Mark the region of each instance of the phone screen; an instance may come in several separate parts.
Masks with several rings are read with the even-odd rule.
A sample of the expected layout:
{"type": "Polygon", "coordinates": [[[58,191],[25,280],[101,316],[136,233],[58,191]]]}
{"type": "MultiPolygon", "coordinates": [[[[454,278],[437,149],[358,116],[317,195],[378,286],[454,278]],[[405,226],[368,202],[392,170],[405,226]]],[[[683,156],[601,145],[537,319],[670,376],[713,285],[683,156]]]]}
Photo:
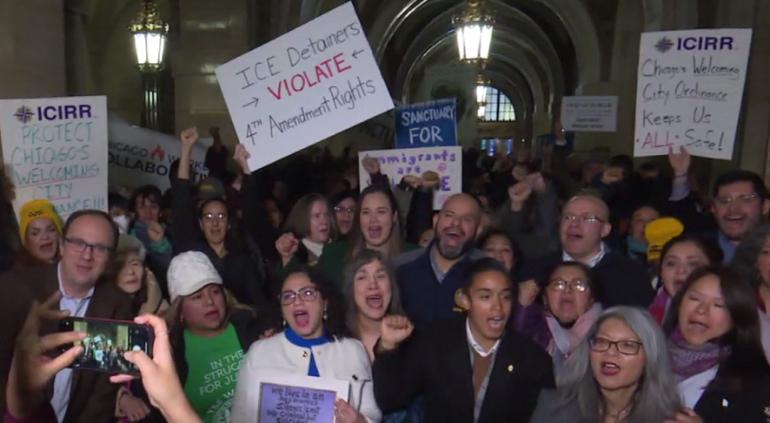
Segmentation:
{"type": "Polygon", "coordinates": [[[93,319],[67,318],[61,321],[60,330],[65,331],[79,331],[87,334],[83,340],[77,341],[76,345],[82,346],[84,350],[82,355],[77,358],[70,367],[76,369],[101,371],[111,373],[138,373],[138,369],[124,358],[123,354],[127,351],[143,351],[151,356],[152,348],[152,330],[147,326],[126,322],[93,319]]]}

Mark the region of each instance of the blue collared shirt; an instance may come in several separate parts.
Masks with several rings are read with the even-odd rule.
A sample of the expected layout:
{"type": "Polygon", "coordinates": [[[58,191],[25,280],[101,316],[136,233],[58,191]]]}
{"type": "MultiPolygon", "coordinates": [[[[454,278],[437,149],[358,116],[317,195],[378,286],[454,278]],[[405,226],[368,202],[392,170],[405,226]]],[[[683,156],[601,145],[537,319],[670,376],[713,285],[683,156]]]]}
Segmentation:
{"type": "Polygon", "coordinates": [[[717,231],[718,233],[718,242],[719,246],[723,253],[723,264],[729,264],[732,260],[735,254],[738,245],[730,241],[721,231],[717,231]]]}
{"type": "MultiPolygon", "coordinates": [[[[72,383],[72,370],[67,368],[62,370],[56,374],[54,384],[54,391],[51,400],[51,404],[59,422],[63,422],[68,406],[72,383]]],[[[93,286],[88,292],[86,296],[82,298],[76,298],[67,294],[62,284],[61,269],[61,263],[58,264],[57,271],[59,289],[62,294],[59,304],[59,309],[69,311],[71,317],[84,317],[89,306],[94,290],[93,286]]]]}

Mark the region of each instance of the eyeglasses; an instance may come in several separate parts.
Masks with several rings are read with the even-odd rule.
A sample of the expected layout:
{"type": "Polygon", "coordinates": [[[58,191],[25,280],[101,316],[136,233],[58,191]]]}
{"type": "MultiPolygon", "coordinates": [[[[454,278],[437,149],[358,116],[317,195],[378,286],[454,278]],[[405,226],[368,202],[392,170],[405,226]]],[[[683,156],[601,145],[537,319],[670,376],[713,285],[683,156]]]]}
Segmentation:
{"type": "Polygon", "coordinates": [[[212,221],[216,220],[219,221],[223,221],[227,219],[227,214],[223,213],[219,212],[221,213],[205,213],[201,216],[204,220],[208,221],[212,221]]]}
{"type": "Polygon", "coordinates": [[[353,207],[348,207],[334,206],[333,209],[335,213],[339,213],[354,214],[357,208],[353,207]]]}
{"type": "Polygon", "coordinates": [[[573,215],[562,215],[562,221],[567,223],[571,223],[577,221],[584,223],[588,223],[592,224],[597,223],[603,223],[606,221],[601,218],[595,215],[583,215],[579,216],[573,215]]]}
{"type": "Polygon", "coordinates": [[[297,291],[283,291],[279,296],[280,300],[283,305],[290,305],[294,303],[298,297],[303,302],[310,302],[315,300],[318,296],[319,292],[317,288],[313,287],[305,287],[307,288],[302,288],[297,291]]]}
{"type": "Polygon", "coordinates": [[[744,194],[731,197],[717,197],[713,200],[720,206],[725,207],[732,203],[736,203],[742,205],[750,205],[760,196],[756,193],[750,193],[748,194],[744,194]]]}
{"type": "Polygon", "coordinates": [[[589,344],[593,352],[606,352],[614,345],[618,352],[624,355],[637,355],[643,345],[641,342],[630,340],[612,341],[608,339],[600,337],[594,337],[589,340],[589,344]]]}
{"type": "Polygon", "coordinates": [[[103,257],[109,254],[114,248],[99,244],[91,244],[81,239],[77,238],[71,238],[65,237],[64,241],[71,246],[73,251],[79,254],[81,254],[90,248],[90,253],[95,256],[103,257]]]}
{"type": "Polygon", "coordinates": [[[568,281],[561,279],[554,279],[548,283],[548,288],[555,291],[565,291],[569,288],[570,291],[584,292],[588,290],[589,286],[587,282],[583,280],[579,279],[575,279],[568,281]]]}

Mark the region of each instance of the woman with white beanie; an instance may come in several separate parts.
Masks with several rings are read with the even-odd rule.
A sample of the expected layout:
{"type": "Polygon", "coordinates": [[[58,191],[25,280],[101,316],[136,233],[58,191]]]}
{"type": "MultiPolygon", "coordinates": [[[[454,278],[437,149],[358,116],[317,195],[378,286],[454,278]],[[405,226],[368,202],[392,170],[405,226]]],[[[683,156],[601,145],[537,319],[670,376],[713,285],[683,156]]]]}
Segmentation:
{"type": "Polygon", "coordinates": [[[188,251],[175,256],[170,263],[167,276],[171,305],[166,315],[178,374],[190,403],[204,422],[229,422],[230,405],[242,359],[252,342],[258,339],[264,328],[257,320],[255,312],[246,306],[239,304],[223,286],[222,279],[206,255],[196,251],[188,251]]]}

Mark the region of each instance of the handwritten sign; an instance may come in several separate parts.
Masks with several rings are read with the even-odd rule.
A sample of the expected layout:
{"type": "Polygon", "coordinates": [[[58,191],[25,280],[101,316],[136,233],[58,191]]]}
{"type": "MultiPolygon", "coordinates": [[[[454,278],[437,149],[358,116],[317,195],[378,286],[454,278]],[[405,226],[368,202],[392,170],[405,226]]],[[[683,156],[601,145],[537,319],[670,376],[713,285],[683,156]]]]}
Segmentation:
{"type": "Polygon", "coordinates": [[[729,160],[732,156],[746,73],[752,29],[704,29],[696,30],[643,33],[641,37],[637,92],[634,151],[635,157],[667,154],[670,146],[684,146],[692,155],[729,160]]]}
{"type": "Polygon", "coordinates": [[[457,145],[456,99],[444,99],[433,102],[419,103],[396,108],[396,148],[413,148],[457,145]]]}
{"type": "Polygon", "coordinates": [[[617,96],[567,96],[563,98],[561,108],[561,117],[563,126],[565,130],[575,132],[615,132],[617,119],[617,96]]]}
{"type": "MultiPolygon", "coordinates": [[[[109,162],[109,179],[111,187],[116,185],[130,188],[134,188],[144,185],[151,184],[156,186],[163,191],[170,187],[169,175],[172,163],[179,158],[181,146],[179,140],[175,137],[147,129],[130,125],[116,116],[109,115],[109,148],[108,152],[109,162]]],[[[193,147],[191,168],[199,180],[209,174],[204,164],[206,151],[210,143],[206,144],[201,138],[193,147]]]]}
{"type": "Polygon", "coordinates": [[[253,171],[370,118],[393,108],[393,103],[370,49],[369,44],[352,4],[348,2],[278,38],[217,68],[216,74],[239,139],[250,152],[249,167],[253,171]]]}
{"type": "Polygon", "coordinates": [[[107,210],[107,109],[105,96],[71,97],[0,100],[0,135],[2,139],[3,157],[11,179],[16,187],[16,198],[13,205],[17,214],[22,205],[31,199],[49,199],[63,219],[75,211],[82,209],[94,209],[107,210]]]}
{"type": "Polygon", "coordinates": [[[439,185],[435,192],[433,204],[434,209],[439,210],[449,195],[462,192],[462,147],[457,147],[433,147],[402,149],[364,151],[358,153],[359,159],[359,186],[363,189],[371,184],[370,176],[363,167],[362,160],[367,157],[373,157],[379,161],[381,173],[388,176],[392,185],[398,184],[405,175],[422,176],[423,172],[434,171],[439,175],[439,185]]]}
{"type": "Polygon", "coordinates": [[[348,382],[331,379],[292,375],[277,378],[273,383],[269,377],[260,383],[258,422],[263,423],[334,423],[335,402],[338,397],[347,401],[349,386],[348,382]]]}

